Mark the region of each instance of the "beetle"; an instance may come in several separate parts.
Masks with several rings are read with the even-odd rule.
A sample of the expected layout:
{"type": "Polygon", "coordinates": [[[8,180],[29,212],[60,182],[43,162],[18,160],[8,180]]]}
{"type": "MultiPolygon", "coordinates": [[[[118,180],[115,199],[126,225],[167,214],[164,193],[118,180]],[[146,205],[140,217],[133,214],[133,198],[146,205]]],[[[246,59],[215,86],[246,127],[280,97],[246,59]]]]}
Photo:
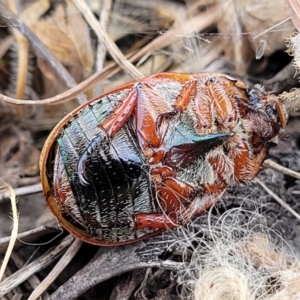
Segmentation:
{"type": "Polygon", "coordinates": [[[166,229],[178,227],[206,210],[219,199],[227,188],[238,182],[246,182],[254,178],[259,171],[262,163],[280,130],[287,125],[287,112],[277,96],[258,87],[250,89],[241,81],[222,74],[214,73],[182,74],[162,73],[147,77],[105,93],[77,108],[63,118],[53,130],[46,141],[41,156],[40,164],[42,184],[47,203],[55,217],[64,228],[81,240],[97,245],[119,245],[131,243],[151,236],[166,229]]]}

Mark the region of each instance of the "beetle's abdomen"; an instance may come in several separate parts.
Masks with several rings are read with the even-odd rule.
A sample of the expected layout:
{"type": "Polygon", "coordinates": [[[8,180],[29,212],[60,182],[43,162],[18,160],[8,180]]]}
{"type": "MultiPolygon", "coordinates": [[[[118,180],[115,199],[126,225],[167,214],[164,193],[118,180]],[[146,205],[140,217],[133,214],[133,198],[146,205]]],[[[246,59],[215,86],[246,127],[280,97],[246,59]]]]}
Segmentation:
{"type": "Polygon", "coordinates": [[[128,129],[130,124],[125,125],[111,140],[107,137],[106,133],[99,125],[112,108],[105,101],[101,101],[101,105],[97,103],[86,107],[62,130],[58,139],[58,143],[54,174],[58,174],[54,179],[55,199],[63,199],[59,190],[63,190],[64,202],[65,212],[85,229],[91,236],[104,241],[117,242],[137,238],[154,231],[153,229],[134,230],[134,215],[138,213],[149,213],[158,211],[153,191],[154,187],[149,176],[149,168],[146,164],[139,148],[128,129]]]}

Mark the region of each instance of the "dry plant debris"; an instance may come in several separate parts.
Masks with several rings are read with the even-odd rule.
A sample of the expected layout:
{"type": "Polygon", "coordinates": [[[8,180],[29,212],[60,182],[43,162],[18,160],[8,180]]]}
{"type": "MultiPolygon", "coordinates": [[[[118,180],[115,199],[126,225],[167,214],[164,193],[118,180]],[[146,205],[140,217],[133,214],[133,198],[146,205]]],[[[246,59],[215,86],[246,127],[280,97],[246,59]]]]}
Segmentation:
{"type": "MultiPolygon", "coordinates": [[[[23,1],[8,0],[0,2],[0,179],[12,186],[20,196],[18,201],[20,233],[7,266],[3,264],[4,278],[0,285],[1,299],[37,299],[42,292],[42,299],[150,299],[240,299],[289,300],[299,298],[299,264],[300,230],[299,221],[289,212],[284,209],[256,183],[241,185],[229,190],[218,205],[186,227],[178,229],[139,243],[117,248],[98,248],[75,241],[60,230],[44,205],[38,173],[39,152],[48,133],[62,116],[100,91],[111,89],[143,76],[159,72],[223,72],[253,84],[258,83],[278,93],[290,112],[290,121],[284,136],[279,137],[279,145],[271,150],[272,161],[264,165],[278,170],[265,169],[259,176],[260,181],[269,188],[296,213],[300,214],[299,149],[299,86],[298,81],[299,63],[299,35],[294,27],[299,28],[299,8],[295,1],[252,1],[248,0],[146,1],[123,0],[109,1],[102,7],[99,1],[90,0],[87,7],[84,1],[51,1],[47,0],[23,1]],[[293,56],[293,62],[286,52],[293,56]],[[56,266],[59,257],[61,262],[56,266]]],[[[0,191],[0,253],[4,256],[10,239],[11,209],[6,192],[0,191]]]]}

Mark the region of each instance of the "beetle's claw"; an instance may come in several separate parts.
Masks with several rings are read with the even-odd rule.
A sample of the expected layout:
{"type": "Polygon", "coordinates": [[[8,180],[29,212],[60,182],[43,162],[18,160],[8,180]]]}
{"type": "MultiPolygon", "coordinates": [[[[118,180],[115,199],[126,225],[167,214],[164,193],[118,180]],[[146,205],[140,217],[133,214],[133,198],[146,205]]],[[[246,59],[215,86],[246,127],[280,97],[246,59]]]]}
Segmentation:
{"type": "Polygon", "coordinates": [[[85,178],[83,175],[84,174],[78,174],[78,178],[79,178],[81,184],[86,186],[90,184],[89,183],[85,178]]]}
{"type": "Polygon", "coordinates": [[[84,154],[79,160],[77,166],[78,177],[80,181],[81,184],[87,186],[85,185],[89,185],[89,183],[86,179],[86,172],[85,167],[86,157],[84,154]]]}

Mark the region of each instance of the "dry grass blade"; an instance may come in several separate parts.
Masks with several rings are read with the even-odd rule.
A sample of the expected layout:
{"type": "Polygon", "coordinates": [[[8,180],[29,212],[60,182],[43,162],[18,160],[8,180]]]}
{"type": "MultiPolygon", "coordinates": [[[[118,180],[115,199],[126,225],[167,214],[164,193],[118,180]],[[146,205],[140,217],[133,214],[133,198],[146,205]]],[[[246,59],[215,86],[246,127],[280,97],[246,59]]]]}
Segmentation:
{"type": "Polygon", "coordinates": [[[182,38],[197,32],[200,32],[206,28],[210,26],[217,21],[218,17],[218,11],[216,6],[212,6],[214,7],[209,8],[205,11],[200,13],[185,21],[185,23],[176,26],[172,28],[166,32],[149,43],[137,53],[132,57],[132,60],[142,59],[143,60],[152,53],[157,50],[165,47],[177,41],[182,38]]]}
{"type": "MultiPolygon", "coordinates": [[[[102,4],[102,8],[101,8],[99,21],[101,26],[103,30],[108,27],[109,23],[109,19],[112,6],[112,1],[110,0],[106,1],[105,0],[102,4]]],[[[105,62],[106,52],[107,49],[106,48],[100,39],[99,41],[98,39],[97,52],[97,58],[96,67],[97,71],[101,71],[103,68],[105,62]]]]}
{"type": "MultiPolygon", "coordinates": [[[[0,3],[0,10],[1,12],[0,16],[4,19],[6,19],[8,23],[15,27],[30,41],[32,46],[35,50],[38,55],[47,61],[56,73],[59,78],[65,83],[67,87],[71,88],[77,85],[74,79],[60,62],[54,56],[41,42],[31,30],[25,25],[19,21],[17,17],[6,8],[4,4],[0,3]]],[[[78,95],[77,98],[80,104],[86,102],[86,97],[83,95],[78,95]]],[[[28,105],[27,103],[23,105],[28,105]]]]}
{"type": "Polygon", "coordinates": [[[7,185],[8,186],[1,187],[0,190],[3,189],[8,189],[10,193],[12,211],[13,215],[13,226],[11,235],[8,247],[6,251],[6,253],[0,269],[0,283],[1,281],[3,276],[7,265],[15,244],[18,232],[18,214],[16,204],[16,197],[14,191],[11,186],[7,185]]]}
{"type": "Polygon", "coordinates": [[[18,67],[17,77],[16,90],[15,92],[16,98],[20,99],[24,98],[25,91],[26,85],[26,80],[28,72],[29,49],[29,44],[27,40],[22,37],[24,36],[17,38],[18,48],[18,61],[19,69],[18,67]]]}
{"type": "Polygon", "coordinates": [[[77,239],[76,238],[72,244],[61,258],[53,269],[41,283],[33,292],[28,299],[28,300],[32,300],[36,299],[43,293],[44,293],[49,286],[57,277],[64,269],[66,267],[76,254],[80,248],[83,242],[77,239]]]}
{"type": "Polygon", "coordinates": [[[263,166],[267,168],[270,168],[276,171],[280,172],[284,174],[295,178],[300,179],[300,173],[285,167],[284,167],[281,165],[270,159],[268,159],[264,161],[263,166]]]}
{"type": "Polygon", "coordinates": [[[28,72],[29,50],[29,45],[28,41],[18,30],[14,29],[13,31],[15,39],[17,43],[18,68],[16,76],[16,87],[14,93],[17,99],[21,99],[24,98],[28,72]]]}
{"type": "MultiPolygon", "coordinates": [[[[93,53],[90,31],[82,15],[71,0],[69,0],[64,3],[56,5],[54,10],[50,16],[40,19],[30,27],[32,30],[60,62],[71,70],[74,68],[79,71],[76,72],[72,72],[76,77],[77,72],[80,74],[90,74],[93,68],[94,62],[94,51],[93,53]]],[[[51,70],[40,61],[39,66],[44,73],[46,77],[56,80],[56,77],[51,70]]]]}
{"type": "Polygon", "coordinates": [[[223,40],[224,49],[227,60],[234,61],[235,68],[237,73],[244,76],[250,66],[254,58],[259,59],[272,53],[278,49],[281,49],[284,42],[283,36],[292,33],[292,27],[287,21],[289,16],[287,10],[285,0],[278,0],[274,7],[274,1],[270,0],[260,1],[238,0],[240,1],[227,0],[220,2],[219,8],[220,12],[220,17],[218,21],[218,31],[220,35],[231,36],[232,38],[223,40]],[[275,31],[270,29],[276,28],[275,31]]]}
{"type": "Polygon", "coordinates": [[[267,192],[283,207],[287,210],[299,220],[300,220],[300,216],[291,206],[286,203],[279,197],[270,189],[261,181],[257,178],[254,180],[267,192]]]}
{"type": "Polygon", "coordinates": [[[68,236],[60,242],[60,244],[50,251],[31,263],[27,265],[10,276],[4,279],[0,285],[0,298],[6,294],[14,288],[29,278],[33,274],[45,268],[59,257],[65,249],[67,247],[71,244],[74,238],[70,236],[68,236]]]}
{"type": "MultiPolygon", "coordinates": [[[[26,262],[22,256],[15,252],[13,252],[11,257],[13,261],[17,268],[21,269],[26,263],[26,262]]],[[[30,285],[32,289],[34,289],[39,285],[41,281],[40,280],[37,275],[32,275],[32,276],[28,278],[28,282],[30,285]]],[[[45,298],[49,296],[48,293],[45,293],[45,298]]]]}
{"type": "MultiPolygon", "coordinates": [[[[37,193],[42,191],[42,187],[41,183],[37,183],[37,184],[30,185],[18,188],[17,188],[14,190],[15,194],[17,197],[20,196],[37,193]]],[[[6,191],[2,191],[4,192],[0,192],[0,203],[4,200],[8,198],[10,194],[6,191]]]]}
{"type": "Polygon", "coordinates": [[[256,39],[261,36],[273,30],[277,27],[278,27],[283,24],[290,20],[290,17],[287,18],[276,24],[275,25],[270,27],[266,29],[262,32],[253,37],[253,40],[256,39]]]}
{"type": "MultiPolygon", "coordinates": [[[[112,7],[112,2],[113,1],[109,0],[108,1],[104,1],[103,0],[99,18],[100,25],[105,32],[105,28],[107,28],[109,24],[110,15],[112,7]]],[[[97,71],[101,71],[103,69],[105,62],[107,51],[106,47],[105,46],[102,42],[102,41],[98,39],[97,51],[96,56],[96,69],[97,71]]],[[[94,91],[94,95],[100,94],[104,91],[102,86],[97,86],[94,91]]]]}
{"type": "Polygon", "coordinates": [[[287,5],[289,9],[289,11],[292,21],[299,32],[300,30],[300,2],[297,0],[286,0],[287,5]]]}
{"type": "MultiPolygon", "coordinates": [[[[25,36],[20,33],[17,28],[12,28],[12,32],[15,39],[17,43],[18,59],[18,67],[16,79],[16,85],[15,92],[16,98],[21,99],[24,97],[29,68],[28,64],[29,62],[29,43],[25,36]]],[[[8,6],[13,13],[18,16],[18,18],[28,26],[37,20],[41,15],[45,13],[50,6],[50,2],[42,0],[37,1],[31,5],[20,14],[18,14],[18,10],[16,1],[12,0],[8,0],[8,6]]]]}
{"type": "Polygon", "coordinates": [[[154,256],[152,260],[146,261],[141,257],[143,255],[136,253],[142,249],[147,249],[147,243],[151,243],[149,239],[148,241],[135,243],[135,244],[117,247],[100,247],[98,252],[95,257],[69,280],[57,289],[51,296],[49,300],[54,300],[59,299],[61,300],[74,299],[78,298],[81,294],[97,285],[97,284],[126,272],[138,269],[151,267],[162,268],[173,270],[179,270],[186,264],[169,261],[163,261],[154,256]],[[80,281],[80,285],[73,286],[76,281],[80,281]]]}
{"type": "Polygon", "coordinates": [[[72,88],[62,93],[52,97],[46,99],[33,101],[15,99],[2,94],[0,94],[0,101],[15,105],[31,105],[36,106],[43,105],[55,105],[63,103],[68,101],[79,95],[89,89],[93,87],[108,77],[113,75],[120,71],[120,67],[117,67],[115,63],[111,63],[104,68],[101,72],[96,73],[84,81],[72,88]]]}
{"type": "MultiPolygon", "coordinates": [[[[149,55],[153,52],[169,45],[180,39],[185,35],[191,34],[204,29],[213,24],[218,19],[218,12],[216,7],[212,7],[206,11],[200,13],[188,20],[183,24],[178,25],[171,30],[153,40],[144,47],[129,59],[130,62],[134,62],[149,55]]],[[[66,102],[89,89],[95,86],[104,80],[120,71],[120,67],[116,66],[116,63],[110,63],[101,71],[96,73],[76,86],[67,91],[50,98],[34,101],[19,100],[0,94],[0,100],[4,102],[16,105],[54,105],[66,102]]],[[[1,10],[1,3],[0,8],[1,10]]]]}
{"type": "MultiPolygon", "coordinates": [[[[19,234],[18,234],[16,243],[15,244],[14,250],[18,249],[26,244],[32,244],[33,243],[42,237],[43,237],[51,233],[56,233],[58,234],[62,232],[62,228],[53,226],[51,227],[41,226],[31,230],[23,232],[19,234]]],[[[0,254],[5,252],[11,239],[11,237],[10,236],[6,237],[0,238],[0,254]]]]}
{"type": "Polygon", "coordinates": [[[78,8],[83,14],[89,24],[94,30],[99,40],[103,42],[106,47],[108,51],[120,67],[127,73],[135,79],[139,79],[143,77],[143,74],[140,73],[125,57],[116,45],[111,39],[108,34],[104,31],[99,23],[87,5],[83,0],[74,0],[74,2],[78,8]]]}

